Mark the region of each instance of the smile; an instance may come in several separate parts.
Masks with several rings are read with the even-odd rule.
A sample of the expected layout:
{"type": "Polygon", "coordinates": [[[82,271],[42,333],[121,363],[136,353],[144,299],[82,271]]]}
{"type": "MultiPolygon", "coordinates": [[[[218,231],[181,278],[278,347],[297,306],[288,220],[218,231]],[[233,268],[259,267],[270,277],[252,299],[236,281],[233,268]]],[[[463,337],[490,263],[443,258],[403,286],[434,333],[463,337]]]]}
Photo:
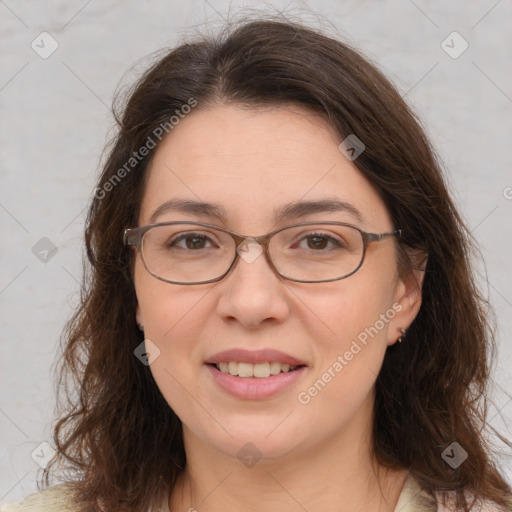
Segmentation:
{"type": "Polygon", "coordinates": [[[297,386],[299,381],[308,369],[305,365],[293,366],[282,363],[243,363],[231,362],[229,363],[213,363],[205,365],[211,377],[216,388],[240,400],[258,400],[269,399],[285,391],[293,386],[297,386]],[[277,373],[270,373],[271,365],[277,373]],[[230,371],[230,364],[233,369],[234,375],[230,371]],[[222,365],[223,370],[219,369],[222,365]]]}

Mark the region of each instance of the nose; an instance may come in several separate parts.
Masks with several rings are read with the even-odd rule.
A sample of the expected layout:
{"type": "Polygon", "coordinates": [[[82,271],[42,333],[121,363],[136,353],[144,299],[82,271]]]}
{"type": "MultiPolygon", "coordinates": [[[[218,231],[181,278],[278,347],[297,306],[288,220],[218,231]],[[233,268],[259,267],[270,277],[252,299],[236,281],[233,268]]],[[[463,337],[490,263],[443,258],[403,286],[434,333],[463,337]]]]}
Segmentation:
{"type": "Polygon", "coordinates": [[[218,314],[225,318],[236,319],[245,326],[251,328],[256,328],[264,321],[268,322],[272,320],[278,322],[283,321],[289,313],[289,305],[285,294],[284,278],[275,273],[270,264],[262,247],[252,239],[246,239],[237,249],[237,260],[234,266],[221,284],[222,293],[218,305],[218,314]]]}

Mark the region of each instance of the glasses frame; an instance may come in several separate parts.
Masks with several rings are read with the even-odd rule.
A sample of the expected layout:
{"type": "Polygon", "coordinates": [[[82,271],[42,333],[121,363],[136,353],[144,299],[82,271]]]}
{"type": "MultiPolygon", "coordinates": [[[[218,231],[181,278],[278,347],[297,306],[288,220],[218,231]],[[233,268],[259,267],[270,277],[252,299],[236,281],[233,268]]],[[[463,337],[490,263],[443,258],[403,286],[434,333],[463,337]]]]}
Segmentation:
{"type": "Polygon", "coordinates": [[[356,226],[348,223],[333,221],[299,223],[285,226],[270,232],[265,235],[255,237],[242,235],[222,227],[207,223],[188,221],[171,221],[151,224],[134,228],[124,229],[123,242],[125,246],[135,247],[140,254],[145,268],[154,277],[164,282],[173,284],[188,285],[204,284],[218,281],[224,278],[234,267],[240,255],[238,251],[239,246],[248,238],[255,241],[262,247],[267,262],[272,270],[279,276],[292,281],[304,283],[310,283],[329,282],[343,279],[352,275],[360,269],[365,259],[368,244],[381,241],[390,237],[396,236],[397,238],[401,237],[401,228],[391,232],[377,234],[367,232],[356,226]],[[187,224],[211,228],[222,231],[231,235],[235,242],[235,255],[228,269],[220,276],[216,278],[204,281],[186,283],[165,279],[155,274],[147,267],[142,248],[142,243],[144,235],[151,229],[155,227],[175,224],[187,224]],[[353,271],[340,277],[330,279],[307,281],[292,278],[281,273],[275,266],[270,256],[268,248],[270,239],[276,234],[288,228],[311,225],[336,225],[350,227],[358,231],[361,235],[363,243],[363,250],[360,263],[353,271]]]}

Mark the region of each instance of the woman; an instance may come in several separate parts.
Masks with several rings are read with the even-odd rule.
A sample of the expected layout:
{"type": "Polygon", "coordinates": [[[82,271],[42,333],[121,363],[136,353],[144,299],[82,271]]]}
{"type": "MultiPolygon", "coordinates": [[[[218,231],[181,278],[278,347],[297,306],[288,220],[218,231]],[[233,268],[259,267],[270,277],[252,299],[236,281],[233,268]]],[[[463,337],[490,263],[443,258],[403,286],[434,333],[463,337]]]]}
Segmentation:
{"type": "Polygon", "coordinates": [[[45,470],[46,486],[53,466],[59,461],[76,476],[0,510],[73,510],[138,511],[296,510],[331,511],[511,510],[512,491],[497,467],[482,430],[493,338],[483,299],[476,288],[470,264],[472,240],[448,194],[436,156],[413,113],[383,75],[351,47],[298,24],[261,20],[230,28],[218,36],[179,46],[165,55],[137,82],[119,118],[119,130],[89,209],[85,237],[90,270],[84,279],[83,303],[66,329],[62,379],[69,373],[77,380],[79,395],[55,425],[54,438],[59,458],[45,470]]]}

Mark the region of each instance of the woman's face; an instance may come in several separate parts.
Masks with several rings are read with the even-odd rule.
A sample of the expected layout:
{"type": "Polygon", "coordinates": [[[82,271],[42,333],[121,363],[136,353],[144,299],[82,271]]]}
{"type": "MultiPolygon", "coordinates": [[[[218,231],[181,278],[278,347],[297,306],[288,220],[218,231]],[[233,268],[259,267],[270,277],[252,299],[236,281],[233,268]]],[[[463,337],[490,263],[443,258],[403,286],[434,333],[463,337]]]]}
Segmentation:
{"type": "MultiPolygon", "coordinates": [[[[149,366],[162,394],[183,423],[185,440],[194,439],[209,449],[239,458],[246,454],[269,459],[317,450],[333,441],[366,435],[373,406],[373,388],[388,345],[393,344],[414,317],[420,304],[411,289],[399,278],[393,237],[368,246],[364,264],[354,275],[334,282],[301,283],[283,279],[272,271],[262,253],[254,258],[240,258],[229,274],[218,282],[196,285],[168,284],[148,274],[138,254],[135,267],[138,322],[144,324],[145,335],[161,352],[149,366]],[[207,363],[226,350],[247,351],[218,358],[227,363],[259,361],[258,372],[266,372],[265,360],[281,374],[268,377],[229,376],[207,363]],[[285,376],[279,358],[293,358],[305,365],[285,376]],[[270,349],[283,354],[260,353],[270,349]]],[[[286,225],[301,222],[340,221],[350,223],[375,234],[395,230],[382,200],[366,179],[338,148],[342,141],[323,119],[301,108],[246,110],[231,105],[193,112],[181,120],[158,148],[150,165],[147,185],[141,206],[140,225],[170,221],[195,221],[218,225],[252,238],[286,225]],[[361,219],[348,210],[318,212],[276,223],[273,213],[286,203],[322,200],[327,198],[341,201],[360,211],[361,219]],[[173,198],[219,204],[228,215],[225,224],[216,217],[169,210],[152,219],[153,211],[173,198]]]]}

